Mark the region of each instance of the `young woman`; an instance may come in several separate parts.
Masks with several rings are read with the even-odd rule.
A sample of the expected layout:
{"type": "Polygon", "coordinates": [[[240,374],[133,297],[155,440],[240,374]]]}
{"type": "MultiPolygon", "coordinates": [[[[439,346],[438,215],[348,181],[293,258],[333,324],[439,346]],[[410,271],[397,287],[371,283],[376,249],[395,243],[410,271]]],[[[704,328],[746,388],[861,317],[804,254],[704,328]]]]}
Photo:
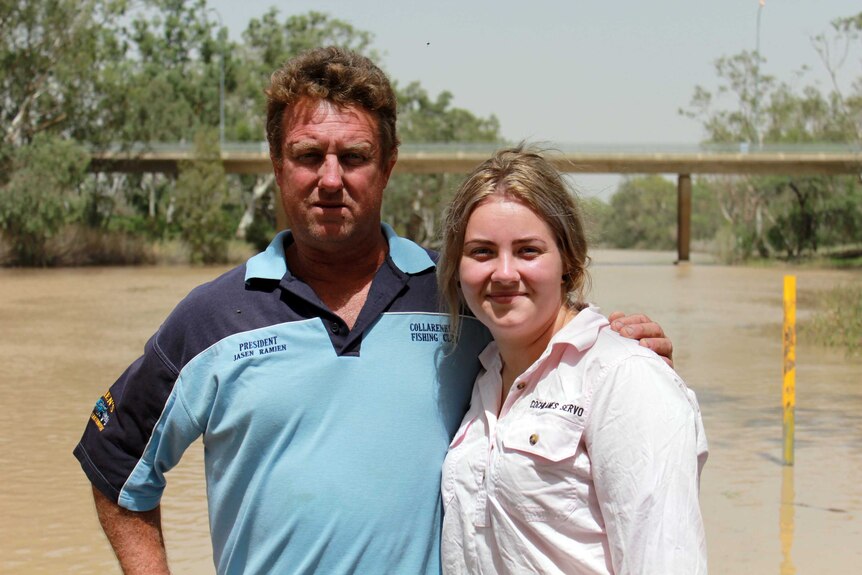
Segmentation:
{"type": "Polygon", "coordinates": [[[693,574],[706,572],[706,545],[698,497],[700,473],[708,452],[697,400],[676,373],[653,352],[613,332],[597,309],[582,303],[587,282],[587,245],[578,206],[557,171],[538,153],[520,148],[501,151],[476,169],[460,187],[447,212],[439,274],[440,291],[449,307],[455,334],[464,303],[495,337],[480,357],[484,369],[477,378],[470,407],[452,443],[443,468],[443,564],[445,573],[620,573],[693,574]]]}

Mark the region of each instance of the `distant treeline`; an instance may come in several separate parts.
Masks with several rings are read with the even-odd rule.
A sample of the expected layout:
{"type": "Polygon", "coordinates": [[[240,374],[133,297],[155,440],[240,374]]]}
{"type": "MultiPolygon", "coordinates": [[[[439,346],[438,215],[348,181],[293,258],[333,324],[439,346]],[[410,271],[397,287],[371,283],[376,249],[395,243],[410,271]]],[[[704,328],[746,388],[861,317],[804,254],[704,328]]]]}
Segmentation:
{"type": "MultiPolygon", "coordinates": [[[[221,136],[228,142],[258,142],[264,140],[264,90],[271,72],[291,56],[314,46],[335,44],[359,51],[382,63],[370,33],[318,11],[282,17],[275,8],[249,22],[239,42],[231,40],[205,0],[5,0],[0,3],[0,225],[0,261],[6,265],[35,266],[140,263],[180,257],[194,262],[222,262],[269,241],[275,226],[272,176],[226,176],[218,159],[221,136]],[[94,174],[87,171],[90,151],[110,148],[124,150],[162,143],[193,142],[196,159],[181,166],[179,174],[94,174]]],[[[715,93],[697,86],[690,106],[681,112],[702,123],[708,141],[763,143],[839,142],[860,145],[862,130],[862,77],[844,78],[830,55],[845,47],[852,61],[860,50],[861,14],[835,21],[829,31],[813,42],[835,84],[828,90],[780,82],[765,73],[765,61],[756,54],[746,53],[717,60],[715,93]]],[[[796,178],[722,177],[695,180],[692,230],[697,246],[720,251],[729,262],[754,256],[795,257],[862,242],[862,194],[858,178],[796,178]]],[[[609,204],[585,199],[595,241],[608,246],[665,249],[675,246],[675,185],[658,177],[626,179],[609,204]]],[[[395,82],[399,101],[399,130],[403,142],[480,142],[504,145],[496,116],[482,117],[453,106],[449,91],[433,97],[417,82],[402,86],[395,82]]],[[[431,247],[438,245],[437,230],[441,213],[460,175],[394,175],[386,194],[383,215],[399,232],[431,247]]],[[[862,67],[848,65],[857,75],[862,67]]]]}

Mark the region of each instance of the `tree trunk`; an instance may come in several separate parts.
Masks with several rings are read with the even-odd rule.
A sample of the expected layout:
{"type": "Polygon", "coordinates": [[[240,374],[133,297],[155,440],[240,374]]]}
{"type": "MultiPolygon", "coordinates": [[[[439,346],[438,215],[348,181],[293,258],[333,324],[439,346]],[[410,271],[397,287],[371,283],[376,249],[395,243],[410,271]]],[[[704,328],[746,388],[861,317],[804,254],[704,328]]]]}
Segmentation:
{"type": "Polygon", "coordinates": [[[253,223],[257,204],[265,195],[272,185],[274,181],[274,174],[270,174],[264,177],[258,177],[250,199],[243,214],[240,219],[235,236],[239,239],[245,239],[248,228],[253,223]]]}

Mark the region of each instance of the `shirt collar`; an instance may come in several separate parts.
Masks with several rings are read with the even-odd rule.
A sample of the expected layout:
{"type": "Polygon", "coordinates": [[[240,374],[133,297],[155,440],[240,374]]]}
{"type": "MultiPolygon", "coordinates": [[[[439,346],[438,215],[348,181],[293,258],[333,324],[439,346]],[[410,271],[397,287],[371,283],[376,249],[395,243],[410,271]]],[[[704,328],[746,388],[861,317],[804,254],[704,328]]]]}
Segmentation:
{"type": "Polygon", "coordinates": [[[384,223],[381,225],[383,233],[389,244],[389,256],[395,265],[403,272],[409,274],[417,274],[435,267],[435,264],[425,249],[410,240],[397,236],[393,229],[387,224],[384,223]]]}
{"type": "MultiPolygon", "coordinates": [[[[588,349],[594,345],[602,328],[609,325],[607,318],[601,314],[598,307],[592,305],[582,310],[553,336],[548,345],[541,355],[527,370],[523,375],[527,376],[538,368],[551,353],[555,347],[569,345],[582,352],[588,349]]],[[[499,373],[501,362],[496,343],[492,341],[488,344],[479,357],[480,362],[485,370],[489,372],[495,371],[499,373]]]]}
{"type": "MultiPolygon", "coordinates": [[[[288,272],[287,268],[284,249],[285,244],[292,240],[292,233],[288,230],[284,230],[276,235],[265,250],[249,259],[246,264],[245,282],[254,279],[261,279],[280,280],[288,272]]],[[[409,240],[399,237],[389,225],[384,223],[380,226],[389,246],[389,257],[398,269],[407,274],[416,274],[435,267],[434,262],[424,248],[409,240]]]]}
{"type": "Polygon", "coordinates": [[[571,345],[580,351],[584,351],[595,345],[600,329],[610,324],[607,318],[601,314],[598,307],[592,305],[582,310],[578,314],[553,336],[549,344],[548,349],[558,345],[571,345]]]}

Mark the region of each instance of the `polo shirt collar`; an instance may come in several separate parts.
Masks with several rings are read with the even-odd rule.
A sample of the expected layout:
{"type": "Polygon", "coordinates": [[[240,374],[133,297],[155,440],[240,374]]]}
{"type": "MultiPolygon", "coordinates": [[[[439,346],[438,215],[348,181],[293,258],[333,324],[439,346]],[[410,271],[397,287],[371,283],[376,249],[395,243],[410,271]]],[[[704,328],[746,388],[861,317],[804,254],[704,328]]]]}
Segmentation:
{"type": "MultiPolygon", "coordinates": [[[[249,259],[246,264],[245,282],[254,279],[260,279],[281,280],[287,273],[287,268],[284,249],[285,244],[292,240],[292,233],[288,230],[284,230],[276,235],[265,250],[249,259]]],[[[382,223],[381,228],[389,246],[389,258],[399,270],[407,274],[416,274],[435,267],[434,262],[424,248],[409,240],[399,237],[388,224],[382,223]]]]}
{"type": "Polygon", "coordinates": [[[247,282],[252,279],[262,279],[279,280],[287,273],[287,269],[284,249],[285,239],[293,236],[289,230],[285,230],[278,233],[264,251],[250,258],[246,263],[245,281],[247,282]]]}
{"type": "Polygon", "coordinates": [[[389,256],[398,269],[407,274],[417,274],[435,267],[435,264],[425,249],[410,240],[397,236],[393,229],[387,224],[383,223],[382,228],[383,233],[387,240],[389,245],[389,256]]]}

